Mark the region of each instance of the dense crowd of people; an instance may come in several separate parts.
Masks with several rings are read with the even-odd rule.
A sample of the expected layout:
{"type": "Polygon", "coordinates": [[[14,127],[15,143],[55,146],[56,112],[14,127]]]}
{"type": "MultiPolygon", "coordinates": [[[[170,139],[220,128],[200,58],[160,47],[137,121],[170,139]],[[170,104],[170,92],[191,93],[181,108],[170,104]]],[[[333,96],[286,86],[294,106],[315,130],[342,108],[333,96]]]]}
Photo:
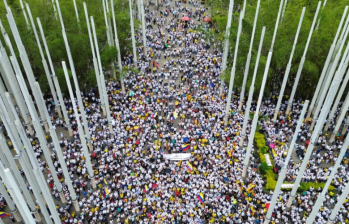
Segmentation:
{"type": "MultiPolygon", "coordinates": [[[[136,66],[140,73],[129,72],[123,80],[127,94],[122,95],[120,81],[110,81],[106,83],[113,124],[113,134],[108,129],[108,119],[102,117],[101,106],[97,91],[93,89],[83,94],[86,113],[93,145],[91,159],[94,167],[97,190],[91,187],[77,129],[77,122],[73,112],[71,99],[65,99],[65,104],[68,110],[74,136],[67,136],[65,131],[60,132],[60,142],[66,162],[78,199],[80,213],[75,214],[67,187],[62,181],[65,196],[68,202],[65,206],[57,202],[57,209],[63,223],[263,223],[267,211],[266,203],[270,201],[273,193],[263,189],[266,180],[256,168],[259,164],[259,158],[252,155],[246,180],[241,178],[247,143],[250,139],[246,138],[242,147],[238,147],[244,116],[245,105],[242,111],[238,111],[239,98],[233,98],[227,127],[224,126],[227,86],[221,96],[219,91],[222,53],[217,44],[209,42],[197,28],[199,24],[208,27],[203,20],[208,14],[206,7],[198,1],[189,1],[185,4],[177,1],[160,0],[157,8],[151,0],[150,7],[145,9],[147,46],[138,48],[138,64],[135,65],[131,54],[123,59],[124,66],[136,66]],[[172,161],[165,159],[164,154],[189,152],[192,156],[188,161],[172,161]],[[190,17],[190,21],[181,21],[184,16],[190,17]]],[[[266,136],[267,146],[271,143],[276,147],[269,147],[275,164],[281,166],[287,154],[289,141],[293,138],[293,133],[301,111],[303,102],[298,101],[294,103],[290,114],[285,114],[286,104],[282,105],[281,111],[275,124],[269,119],[258,121],[262,131],[266,136]]],[[[313,187],[297,195],[290,210],[285,209],[289,194],[288,190],[283,192],[273,212],[272,223],[304,223],[321,189],[313,187]]],[[[343,142],[343,136],[339,136],[330,147],[327,143],[328,137],[324,134],[319,137],[318,143],[302,181],[317,183],[325,182],[331,171],[328,167],[336,161],[336,156],[343,142]]],[[[348,166],[343,163],[333,183],[335,190],[327,195],[323,206],[319,212],[315,223],[325,223],[338,197],[345,186],[348,166]]],[[[300,161],[306,149],[306,142],[310,137],[309,122],[305,120],[297,139],[296,149],[297,155],[290,161],[285,182],[294,182],[301,164],[300,161]]],[[[260,113],[273,118],[276,102],[275,98],[265,99],[260,113]]],[[[341,223],[348,223],[348,199],[336,219],[341,223]]],[[[32,135],[31,140],[42,168],[46,168],[46,163],[41,157],[42,151],[32,135]]],[[[53,149],[52,158],[59,178],[64,180],[61,167],[53,149]]],[[[59,195],[51,177],[48,174],[48,182],[54,196],[58,201],[59,195]]],[[[67,128],[63,119],[53,118],[56,128],[67,128]]],[[[53,113],[52,98],[45,99],[49,110],[53,113]]],[[[136,40],[142,44],[142,35],[138,32],[136,40]]],[[[257,102],[253,100],[251,110],[255,110],[257,102]]],[[[247,136],[251,129],[251,119],[247,127],[247,136]]]]}

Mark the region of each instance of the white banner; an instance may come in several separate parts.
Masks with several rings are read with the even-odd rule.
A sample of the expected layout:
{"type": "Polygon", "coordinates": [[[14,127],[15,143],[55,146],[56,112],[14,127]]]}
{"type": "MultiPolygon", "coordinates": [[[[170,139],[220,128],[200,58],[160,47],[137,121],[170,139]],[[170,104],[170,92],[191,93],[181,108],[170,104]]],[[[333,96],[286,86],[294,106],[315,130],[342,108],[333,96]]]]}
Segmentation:
{"type": "Polygon", "coordinates": [[[268,154],[264,154],[266,161],[266,162],[268,166],[272,166],[272,163],[271,162],[268,154]]]}
{"type": "Polygon", "coordinates": [[[192,156],[192,154],[188,153],[175,153],[171,154],[165,154],[163,155],[165,159],[172,160],[187,160],[191,158],[192,156]]]}

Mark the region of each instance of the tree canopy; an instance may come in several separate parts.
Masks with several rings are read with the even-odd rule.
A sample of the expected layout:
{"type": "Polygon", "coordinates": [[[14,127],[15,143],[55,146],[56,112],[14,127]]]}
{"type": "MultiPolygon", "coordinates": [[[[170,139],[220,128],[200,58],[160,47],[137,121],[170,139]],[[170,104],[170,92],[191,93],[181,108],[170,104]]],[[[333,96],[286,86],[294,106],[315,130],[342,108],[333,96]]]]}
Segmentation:
{"type": "MultiPolygon", "coordinates": [[[[92,87],[97,86],[95,75],[93,69],[91,48],[87,28],[86,20],[83,7],[83,0],[76,0],[80,22],[78,24],[74,8],[73,1],[61,1],[59,3],[74,63],[80,86],[85,85],[92,87]]],[[[56,70],[57,77],[61,86],[62,92],[66,91],[65,79],[61,69],[61,61],[65,61],[70,68],[63,38],[61,27],[58,16],[55,12],[52,1],[32,0],[28,1],[38,33],[39,31],[36,21],[36,17],[40,18],[54,65],[56,70]]],[[[26,50],[36,78],[40,85],[43,92],[48,92],[48,87],[47,80],[38,48],[32,28],[28,29],[24,15],[19,0],[8,0],[7,3],[10,7],[26,50]]],[[[107,47],[107,39],[105,22],[102,2],[95,0],[85,0],[89,15],[94,17],[95,24],[99,47],[101,54],[103,65],[108,69],[113,57],[117,59],[117,52],[115,47],[107,47]],[[109,60],[109,64],[105,63],[105,60],[109,60]]],[[[114,0],[116,22],[122,57],[132,51],[130,24],[129,5],[128,1],[122,0],[114,0]]],[[[4,4],[0,4],[0,19],[14,46],[15,44],[6,16],[6,12],[4,4]]],[[[17,47],[14,47],[19,61],[19,57],[17,47]]],[[[4,46],[5,44],[2,35],[0,39],[4,46]]],[[[140,21],[134,20],[137,25],[140,21]]],[[[111,11],[108,16],[111,16],[111,11]]]]}
{"type": "MultiPolygon", "coordinates": [[[[268,76],[265,96],[272,94],[278,95],[286,67],[289,60],[293,43],[303,7],[306,7],[306,10],[297,44],[293,58],[291,71],[288,80],[288,84],[286,88],[286,95],[291,92],[294,81],[305,46],[318,3],[318,1],[304,0],[288,1],[283,18],[279,25],[273,50],[273,55],[268,76]]],[[[328,1],[325,7],[321,6],[321,10],[318,17],[317,22],[320,21],[318,28],[313,33],[300,79],[296,94],[296,96],[310,99],[314,92],[324,64],[344,10],[345,6],[349,4],[349,0],[341,1],[328,1]]],[[[259,67],[256,79],[255,94],[258,94],[262,80],[268,53],[270,47],[280,3],[280,0],[266,0],[261,2],[255,36],[253,45],[252,56],[247,84],[247,89],[250,86],[261,34],[262,27],[266,25],[266,30],[259,67]]],[[[238,52],[235,81],[234,88],[239,89],[242,85],[244,71],[251,38],[254,19],[256,11],[257,0],[247,0],[246,10],[243,22],[238,52]]],[[[206,3],[210,10],[212,16],[212,20],[218,32],[225,32],[228,14],[227,11],[229,4],[229,0],[206,0],[206,3]]],[[[235,4],[229,40],[230,41],[228,59],[228,71],[222,73],[223,78],[227,83],[230,78],[230,72],[232,64],[237,33],[239,13],[243,8],[243,0],[235,0],[235,4]]]]}

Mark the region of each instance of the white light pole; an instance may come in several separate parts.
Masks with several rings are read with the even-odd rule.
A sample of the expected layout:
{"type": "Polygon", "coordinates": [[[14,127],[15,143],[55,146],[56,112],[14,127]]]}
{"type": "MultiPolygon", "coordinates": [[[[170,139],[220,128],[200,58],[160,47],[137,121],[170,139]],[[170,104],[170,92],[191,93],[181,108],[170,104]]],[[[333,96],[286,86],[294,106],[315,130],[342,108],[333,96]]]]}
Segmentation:
{"type": "Polygon", "coordinates": [[[266,27],[263,27],[261,37],[258,51],[256,60],[255,65],[252,81],[250,87],[247,104],[246,106],[243,124],[241,134],[239,145],[241,148],[243,145],[244,140],[246,137],[246,133],[247,125],[249,118],[250,111],[253,95],[254,91],[255,79],[257,74],[261,52],[263,44],[265,32],[266,27]]]}
{"type": "MultiPolygon", "coordinates": [[[[56,94],[55,88],[54,88],[50,73],[49,71],[47,62],[43,53],[43,52],[40,41],[38,36],[33,18],[31,12],[29,5],[26,2],[26,6],[31,24],[33,29],[34,35],[38,46],[44,69],[48,82],[50,88],[51,94],[53,97],[55,105],[55,109],[58,113],[58,110],[60,110],[56,94]]],[[[49,120],[50,116],[46,118],[49,120]]]]}
{"type": "Polygon", "coordinates": [[[273,211],[280,192],[281,191],[281,187],[286,176],[287,168],[293,151],[298,134],[303,123],[303,119],[305,115],[309,102],[310,101],[306,100],[303,106],[303,108],[298,121],[297,126],[293,135],[291,144],[290,144],[287,156],[283,164],[281,171],[278,176],[278,180],[270,203],[264,224],[268,224],[270,222],[272,214],[273,211]]]}
{"type": "MultiPolygon", "coordinates": [[[[327,120],[327,122],[324,129],[326,131],[328,131],[329,125],[331,124],[332,120],[334,117],[335,113],[337,110],[338,105],[341,99],[347,84],[349,80],[349,77],[348,72],[347,74],[344,78],[343,83],[342,81],[341,87],[338,93],[335,101],[332,107],[332,109],[329,116],[327,120]]],[[[347,67],[347,66],[348,65],[344,66],[347,67]]]]}
{"type": "Polygon", "coordinates": [[[114,7],[113,0],[111,0],[112,8],[112,13],[113,23],[114,29],[115,43],[117,50],[117,56],[119,69],[120,75],[120,79],[122,88],[122,92],[125,96],[125,90],[124,83],[122,75],[122,66],[121,55],[121,51],[118,38],[117,31],[116,22],[115,18],[114,7]]]}
{"type": "MultiPolygon", "coordinates": [[[[59,142],[56,131],[51,122],[49,122],[49,127],[50,135],[54,144],[54,147],[60,164],[65,178],[65,183],[67,184],[70,195],[71,198],[76,212],[80,211],[80,209],[77,200],[74,187],[73,187],[69,172],[67,168],[66,164],[59,142]]],[[[35,86],[36,86],[35,90],[39,96],[41,105],[44,105],[44,98],[43,98],[39,83],[35,81],[35,86]]],[[[46,107],[42,107],[43,112],[47,114],[48,116],[48,112],[46,107]]]]}
{"type": "MultiPolygon", "coordinates": [[[[29,112],[26,105],[18,84],[17,82],[10,81],[14,76],[15,75],[13,70],[7,53],[5,48],[2,45],[1,48],[0,63],[4,71],[3,78],[9,80],[8,82],[13,93],[18,106],[20,109],[22,117],[31,135],[33,135],[33,130],[29,123],[31,123],[30,118],[29,112]]],[[[0,20],[0,25],[3,36],[5,40],[5,42],[8,47],[10,51],[11,55],[15,55],[15,53],[9,38],[8,35],[4,29],[2,24],[0,20]]],[[[18,64],[18,62],[16,59],[16,63],[18,64]]]]}
{"type": "MultiPolygon", "coordinates": [[[[130,14],[130,18],[131,34],[132,41],[133,55],[133,59],[135,67],[136,69],[137,67],[137,55],[136,48],[135,33],[134,29],[133,14],[132,4],[132,0],[129,0],[130,14]]],[[[156,2],[157,4],[157,1],[156,2]]]]}
{"type": "Polygon", "coordinates": [[[292,105],[294,96],[296,91],[299,80],[304,64],[306,57],[307,52],[310,42],[315,26],[316,21],[321,5],[321,1],[319,1],[315,15],[313,21],[308,38],[304,50],[303,55],[301,59],[300,65],[299,65],[297,73],[290,97],[288,106],[285,114],[286,116],[288,115],[292,105]]]}
{"type": "MultiPolygon", "coordinates": [[[[76,92],[78,103],[83,121],[83,123],[88,144],[91,152],[93,148],[90,134],[88,124],[86,117],[84,106],[82,102],[81,94],[77,79],[74,63],[71,53],[69,45],[64,26],[64,24],[59,4],[58,0],[56,0],[57,7],[61,25],[62,29],[62,32],[65,45],[70,66],[76,90],[76,92]]],[[[72,101],[74,101],[74,98],[71,98],[72,101]]],[[[76,118],[79,119],[78,115],[76,118]]]]}
{"type": "Polygon", "coordinates": [[[24,17],[26,22],[27,28],[29,30],[30,30],[30,26],[26,13],[24,7],[23,2],[24,1],[20,0],[20,5],[23,12],[24,17]]]}
{"type": "Polygon", "coordinates": [[[10,197],[6,189],[5,188],[4,184],[0,182],[0,192],[1,194],[4,198],[8,207],[10,210],[12,215],[13,215],[16,222],[21,222],[21,216],[17,210],[14,204],[14,203],[10,197]]]}
{"type": "Polygon", "coordinates": [[[324,200],[328,189],[332,181],[335,176],[344,156],[345,155],[349,145],[349,136],[347,136],[344,142],[342,147],[335,164],[334,167],[331,168],[331,173],[327,180],[325,185],[321,193],[317,195],[317,199],[315,205],[314,205],[310,214],[307,220],[307,224],[311,224],[313,223],[320,208],[324,200]]]}
{"type": "Polygon", "coordinates": [[[250,43],[249,51],[247,57],[245,68],[243,82],[240,97],[240,101],[238,110],[241,111],[243,105],[245,92],[246,84],[249,71],[250,64],[252,53],[253,44],[254,40],[255,33],[258,17],[260,5],[260,0],[258,0],[257,5],[254,21],[252,33],[250,43]]]}
{"type": "Polygon", "coordinates": [[[31,213],[28,208],[21,194],[20,190],[16,184],[16,183],[11,173],[10,169],[6,168],[5,170],[2,164],[0,164],[0,169],[4,169],[4,174],[6,175],[2,177],[7,187],[21,214],[24,218],[26,223],[31,224],[35,224],[34,218],[32,217],[31,213]]]}
{"type": "Polygon", "coordinates": [[[293,199],[294,199],[301,180],[303,176],[304,172],[309,160],[318,137],[319,132],[321,131],[326,118],[334,97],[336,91],[339,85],[339,80],[336,76],[335,78],[328,94],[322,110],[318,121],[316,125],[310,140],[310,143],[306,151],[306,153],[304,157],[295,182],[288,201],[286,205],[288,209],[292,205],[293,199]]]}
{"type": "Polygon", "coordinates": [[[147,44],[146,41],[146,33],[145,22],[145,18],[144,5],[143,0],[138,0],[140,1],[141,13],[142,29],[143,45],[143,51],[145,55],[146,53],[147,44]]]}
{"type": "MultiPolygon", "coordinates": [[[[221,72],[225,71],[227,66],[227,61],[229,45],[229,40],[231,24],[233,11],[234,4],[234,0],[230,0],[229,8],[228,13],[228,17],[226,29],[224,41],[224,47],[222,59],[221,67],[221,72]]],[[[223,93],[224,85],[224,81],[223,79],[221,80],[221,84],[220,95],[224,94],[223,93]]]]}
{"type": "Polygon", "coordinates": [[[256,131],[259,113],[259,110],[261,106],[263,98],[264,90],[268,74],[272,56],[272,52],[270,51],[269,50],[267,61],[261,86],[260,92],[256,109],[255,113],[253,118],[251,131],[249,136],[249,140],[247,150],[244,161],[244,164],[242,174],[242,178],[246,178],[247,169],[250,161],[250,155],[251,153],[254,140],[255,131],[256,131]]]}
{"type": "Polygon", "coordinates": [[[66,80],[68,88],[70,95],[70,97],[72,100],[73,109],[76,117],[78,128],[79,135],[83,150],[85,158],[87,171],[88,171],[89,179],[90,177],[92,184],[92,186],[95,190],[96,186],[96,183],[94,178],[94,174],[92,166],[89,152],[87,148],[86,140],[85,139],[84,134],[79,117],[75,100],[74,101],[74,96],[72,88],[69,77],[68,71],[66,65],[64,61],[62,61],[62,64],[66,80]]]}
{"type": "MultiPolygon", "coordinates": [[[[2,150],[0,150],[1,160],[7,160],[10,166],[7,168],[11,168],[12,172],[16,179],[18,184],[15,184],[20,187],[25,198],[24,200],[26,204],[27,202],[32,213],[34,213],[35,217],[39,218],[40,220],[40,216],[38,213],[36,208],[32,197],[18,169],[18,167],[9,148],[5,139],[1,133],[0,136],[0,146],[2,150]]],[[[6,120],[4,117],[1,117],[3,123],[5,124],[6,120]]]]}
{"type": "Polygon", "coordinates": [[[234,82],[236,66],[237,56],[239,44],[240,37],[242,29],[242,14],[240,14],[238,29],[236,43],[234,54],[233,64],[230,76],[230,80],[229,87],[228,95],[226,109],[224,120],[224,126],[227,126],[228,122],[230,108],[232,93],[233,86],[234,82]]]}
{"type": "MultiPolygon", "coordinates": [[[[321,16],[319,19],[316,27],[315,30],[318,30],[319,24],[320,26],[321,16]]],[[[326,5],[327,1],[328,0],[324,0],[323,7],[322,6],[322,11],[323,11],[326,5]]]]}
{"type": "Polygon", "coordinates": [[[85,2],[83,2],[84,12],[85,10],[85,15],[87,26],[88,32],[91,48],[93,63],[95,73],[96,77],[99,94],[100,99],[101,103],[101,107],[104,117],[106,114],[106,109],[103,97],[103,93],[101,83],[99,72],[99,70],[97,62],[95,50],[94,46],[93,37],[91,33],[90,20],[89,22],[87,7],[85,2]]]}
{"type": "MultiPolygon", "coordinates": [[[[329,86],[333,76],[339,74],[340,80],[341,80],[346,70],[348,64],[349,56],[347,59],[346,56],[349,52],[349,43],[347,46],[345,50],[344,54],[338,67],[338,69],[337,66],[341,57],[342,53],[341,53],[345,43],[345,41],[349,33],[349,29],[347,27],[343,39],[338,40],[341,42],[339,49],[333,62],[332,66],[328,75],[328,78],[326,83],[324,83],[324,86],[318,101],[319,105],[321,105],[326,96],[327,90],[329,86]],[[336,68],[337,68],[337,71],[336,72],[336,68]]],[[[318,106],[315,111],[313,119],[310,127],[309,130],[312,131],[314,127],[316,121],[321,109],[321,106],[318,106]]],[[[349,21],[349,16],[347,20],[349,21]]]]}
{"type": "MultiPolygon", "coordinates": [[[[57,93],[62,111],[63,111],[63,116],[68,127],[69,136],[72,136],[72,132],[70,122],[64,101],[57,77],[55,73],[55,72],[50,54],[44,34],[41,23],[39,18],[37,18],[37,21],[38,25],[44,45],[47,57],[48,57],[48,59],[51,71],[53,78],[54,84],[57,91],[57,93]]],[[[61,110],[57,111],[60,112],[60,111],[61,110]]],[[[59,116],[62,117],[62,115],[59,116]]]]}
{"type": "Polygon", "coordinates": [[[106,105],[106,111],[109,128],[109,132],[112,133],[113,133],[112,123],[110,113],[109,103],[108,96],[106,89],[106,85],[103,72],[102,69],[101,61],[100,57],[98,44],[97,39],[95,26],[93,17],[92,16],[90,17],[91,21],[91,25],[93,33],[94,38],[97,57],[99,64],[99,70],[101,83],[102,89],[102,96],[100,97],[104,97],[105,107],[106,105]]]}
{"type": "Polygon", "coordinates": [[[335,37],[331,46],[328,54],[319,80],[316,88],[315,92],[311,101],[311,104],[309,108],[306,120],[308,121],[311,115],[311,113],[314,113],[316,109],[317,105],[317,102],[319,97],[319,93],[322,88],[321,88],[325,78],[326,81],[325,75],[326,76],[329,64],[332,59],[332,56],[334,52],[337,41],[338,38],[344,22],[348,10],[348,6],[346,6],[343,13],[340,23],[337,29],[337,31],[335,37]]]}
{"type": "MultiPolygon", "coordinates": [[[[342,122],[346,114],[349,107],[349,94],[348,94],[343,104],[340,112],[338,117],[337,118],[336,124],[333,132],[330,138],[329,142],[330,144],[334,141],[335,137],[338,133],[341,126],[342,126],[342,122]]],[[[348,76],[349,75],[348,72],[346,76],[348,76]]],[[[345,126],[343,127],[345,130],[346,131],[345,126]]],[[[345,132],[341,134],[345,135],[345,132]]]]}
{"type": "Polygon", "coordinates": [[[275,109],[273,120],[273,122],[276,122],[277,116],[279,112],[285,89],[289,74],[291,69],[291,65],[294,53],[297,43],[303,20],[306,8],[304,6],[302,12],[300,19],[297,30],[293,45],[289,61],[287,65],[285,74],[283,80],[283,81],[279,95],[279,96],[276,108],[275,109]]]}
{"type": "Polygon", "coordinates": [[[345,201],[349,193],[349,184],[347,184],[342,192],[341,196],[339,197],[337,202],[334,208],[333,208],[329,218],[326,224],[331,224],[335,223],[335,219],[337,215],[337,214],[341,208],[345,201]]]}
{"type": "Polygon", "coordinates": [[[280,23],[281,22],[282,24],[284,16],[287,5],[287,0],[285,0],[285,2],[282,13],[281,19],[280,23]]]}

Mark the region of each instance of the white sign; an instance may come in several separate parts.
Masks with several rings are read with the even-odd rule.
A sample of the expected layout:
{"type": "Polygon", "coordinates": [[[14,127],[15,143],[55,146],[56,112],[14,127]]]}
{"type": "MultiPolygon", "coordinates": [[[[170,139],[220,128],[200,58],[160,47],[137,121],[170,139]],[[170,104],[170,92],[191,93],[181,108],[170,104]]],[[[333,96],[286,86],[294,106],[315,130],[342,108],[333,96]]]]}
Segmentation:
{"type": "Polygon", "coordinates": [[[282,184],[281,188],[286,189],[293,188],[294,184],[282,184]]]}
{"type": "Polygon", "coordinates": [[[163,155],[165,159],[172,160],[187,160],[191,158],[192,156],[192,154],[188,153],[175,153],[171,154],[165,154],[163,155]]]}
{"type": "Polygon", "coordinates": [[[272,166],[270,159],[268,154],[264,154],[266,161],[266,162],[268,166],[272,166]]]}

